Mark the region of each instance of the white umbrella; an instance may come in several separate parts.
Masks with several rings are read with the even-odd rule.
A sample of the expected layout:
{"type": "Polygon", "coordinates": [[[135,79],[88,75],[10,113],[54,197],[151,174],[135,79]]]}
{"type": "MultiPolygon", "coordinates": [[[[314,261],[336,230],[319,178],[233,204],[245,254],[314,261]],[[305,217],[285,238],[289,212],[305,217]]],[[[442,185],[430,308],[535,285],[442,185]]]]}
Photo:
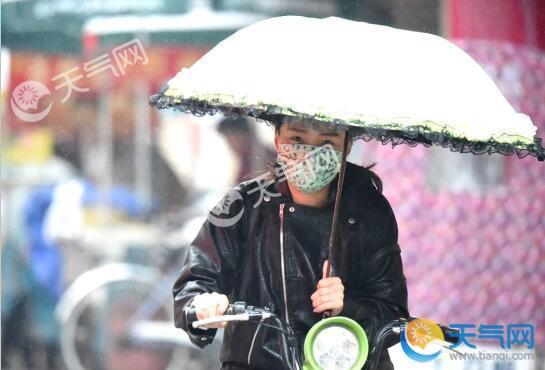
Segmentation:
{"type": "Polygon", "coordinates": [[[266,119],[272,115],[278,114],[346,125],[350,127],[353,136],[378,139],[384,142],[448,146],[455,151],[472,152],[476,154],[499,152],[505,154],[517,153],[520,157],[530,154],[544,161],[545,152],[529,117],[514,110],[482,68],[467,54],[452,43],[438,36],[331,17],[320,19],[297,16],[282,16],[259,21],[240,30],[220,43],[189,68],[183,68],[151,102],[159,108],[172,107],[194,113],[238,113],[266,119]]]}

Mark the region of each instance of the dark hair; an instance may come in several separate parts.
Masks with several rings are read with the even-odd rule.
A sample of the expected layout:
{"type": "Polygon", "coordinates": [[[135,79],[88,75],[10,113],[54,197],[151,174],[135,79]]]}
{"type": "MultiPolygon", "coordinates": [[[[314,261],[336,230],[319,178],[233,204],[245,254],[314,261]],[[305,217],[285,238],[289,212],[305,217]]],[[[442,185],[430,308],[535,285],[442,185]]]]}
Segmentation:
{"type": "Polygon", "coordinates": [[[273,122],[274,123],[275,133],[279,133],[280,131],[280,129],[284,122],[281,120],[273,122]]]}
{"type": "Polygon", "coordinates": [[[250,135],[252,132],[250,125],[248,122],[247,118],[243,116],[237,117],[226,117],[221,120],[218,125],[217,130],[220,133],[226,135],[233,134],[237,134],[250,135]]]}
{"type": "MultiPolygon", "coordinates": [[[[362,166],[373,184],[377,189],[381,194],[383,190],[382,180],[375,172],[371,170],[377,164],[376,162],[368,166],[362,166]]],[[[275,116],[270,116],[266,119],[274,125],[275,133],[279,134],[281,126],[286,122],[281,115],[273,115],[275,116]]],[[[276,161],[269,164],[269,171],[274,175],[277,165],[276,161]]],[[[345,132],[350,135],[350,128],[345,132]]]]}

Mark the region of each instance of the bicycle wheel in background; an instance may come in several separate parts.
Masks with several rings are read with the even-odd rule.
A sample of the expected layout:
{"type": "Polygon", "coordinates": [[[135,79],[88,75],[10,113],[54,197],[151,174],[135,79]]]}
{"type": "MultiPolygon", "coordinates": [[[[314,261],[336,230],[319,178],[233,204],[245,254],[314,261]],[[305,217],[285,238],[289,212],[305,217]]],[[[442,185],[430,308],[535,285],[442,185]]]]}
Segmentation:
{"type": "Polygon", "coordinates": [[[68,370],[161,370],[206,369],[219,367],[217,345],[207,351],[202,351],[192,345],[184,332],[174,328],[171,298],[156,302],[158,284],[161,276],[152,269],[145,267],[126,264],[113,264],[87,272],[78,278],[63,297],[57,311],[59,316],[61,327],[61,350],[68,370]],[[156,305],[145,317],[141,317],[142,307],[148,305],[156,305]]]}

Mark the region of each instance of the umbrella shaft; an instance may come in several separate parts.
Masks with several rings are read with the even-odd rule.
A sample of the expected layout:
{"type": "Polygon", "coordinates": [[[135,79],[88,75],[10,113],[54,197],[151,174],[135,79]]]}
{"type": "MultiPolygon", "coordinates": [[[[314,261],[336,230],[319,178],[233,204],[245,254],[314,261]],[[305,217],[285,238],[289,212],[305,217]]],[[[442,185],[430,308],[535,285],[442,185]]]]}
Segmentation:
{"type": "Polygon", "coordinates": [[[346,164],[347,150],[349,139],[349,131],[346,129],[343,145],[341,165],[339,175],[336,194],[330,236],[328,248],[328,261],[329,261],[326,273],[326,277],[334,276],[335,272],[333,266],[334,257],[335,239],[336,235],[338,214],[340,209],[341,197],[344,180],[345,168],[346,164]]]}

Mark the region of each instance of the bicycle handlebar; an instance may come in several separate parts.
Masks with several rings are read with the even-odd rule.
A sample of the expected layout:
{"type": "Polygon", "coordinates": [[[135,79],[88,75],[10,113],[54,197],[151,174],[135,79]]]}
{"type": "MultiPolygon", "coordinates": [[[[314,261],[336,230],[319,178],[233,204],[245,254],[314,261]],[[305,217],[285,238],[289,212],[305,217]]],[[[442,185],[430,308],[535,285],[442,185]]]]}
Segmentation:
{"type": "Polygon", "coordinates": [[[210,325],[227,321],[259,321],[276,316],[270,311],[252,306],[247,306],[245,302],[236,302],[233,304],[229,304],[223,315],[216,316],[207,318],[199,321],[196,314],[196,309],[193,307],[186,308],[186,316],[189,323],[191,323],[192,327],[206,329],[206,325],[210,325]]]}
{"type": "Polygon", "coordinates": [[[444,335],[445,341],[454,344],[458,343],[460,336],[460,330],[441,325],[439,325],[439,326],[442,331],[444,335]]]}
{"type": "MultiPolygon", "coordinates": [[[[207,328],[204,326],[227,321],[261,321],[270,318],[274,318],[282,322],[275,314],[268,310],[252,306],[247,306],[245,302],[235,302],[234,304],[230,304],[223,315],[209,318],[202,320],[197,320],[196,309],[193,307],[186,308],[186,318],[193,328],[207,328]]],[[[408,319],[404,318],[396,319],[391,321],[385,325],[380,330],[373,339],[374,346],[370,350],[368,360],[369,364],[364,368],[373,369],[376,367],[386,339],[393,334],[399,337],[406,327],[408,323],[416,319],[415,317],[409,317],[408,319]]],[[[460,337],[460,331],[443,325],[438,325],[443,333],[445,342],[454,344],[458,342],[460,337]]]]}

